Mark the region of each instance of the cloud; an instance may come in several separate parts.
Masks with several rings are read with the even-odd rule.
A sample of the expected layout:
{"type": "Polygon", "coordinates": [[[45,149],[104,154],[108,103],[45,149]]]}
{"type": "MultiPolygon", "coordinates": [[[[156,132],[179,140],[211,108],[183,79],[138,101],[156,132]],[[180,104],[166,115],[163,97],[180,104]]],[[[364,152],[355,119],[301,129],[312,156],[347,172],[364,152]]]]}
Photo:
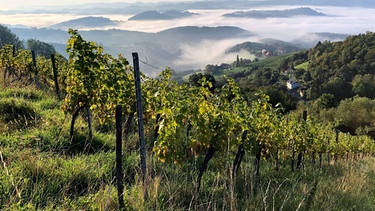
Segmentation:
{"type": "Polygon", "coordinates": [[[83,17],[85,16],[66,14],[21,14],[7,14],[5,15],[0,13],[0,16],[1,24],[18,25],[18,24],[27,26],[40,28],[47,27],[51,25],[70,20],[83,17]]]}
{"type": "MultiPolygon", "coordinates": [[[[134,31],[153,32],[153,33],[173,27],[184,26],[235,26],[245,29],[256,34],[255,36],[244,39],[215,40],[203,40],[192,43],[182,43],[176,47],[181,53],[176,60],[169,63],[177,69],[182,70],[186,68],[203,68],[207,64],[219,64],[223,62],[231,62],[235,60],[237,54],[225,54],[226,49],[240,43],[247,41],[257,41],[261,38],[271,38],[283,40],[283,41],[308,40],[315,41],[316,37],[312,36],[311,33],[318,32],[326,32],[348,34],[355,34],[364,33],[367,31],[375,31],[375,25],[372,23],[375,18],[375,9],[368,8],[315,6],[302,5],[300,6],[293,6],[261,7],[248,9],[248,10],[261,9],[274,10],[287,9],[299,7],[309,7],[328,15],[323,17],[316,17],[302,16],[287,18],[272,18],[262,19],[240,18],[229,18],[221,15],[237,11],[238,10],[188,10],[192,12],[200,14],[187,18],[173,20],[143,21],[128,21],[129,15],[99,15],[118,21],[122,21],[117,28],[121,29],[134,31]]],[[[0,18],[3,24],[21,24],[36,27],[46,27],[61,22],[82,17],[81,15],[51,14],[18,14],[8,15],[0,13],[0,18]]],[[[244,54],[240,56],[245,58],[253,56],[244,54]]],[[[156,60],[159,55],[149,55],[156,60]]]]}
{"type": "MultiPolygon", "coordinates": [[[[334,7],[310,7],[329,16],[318,17],[302,16],[287,18],[272,18],[262,19],[240,18],[228,18],[221,16],[224,14],[237,11],[235,10],[189,10],[200,15],[189,18],[170,21],[142,21],[132,22],[124,21],[121,27],[131,30],[139,30],[149,32],[157,32],[172,27],[193,25],[200,26],[236,26],[255,33],[264,38],[265,37],[279,39],[287,41],[291,41],[302,37],[309,33],[316,32],[327,32],[349,34],[356,34],[363,33],[367,31],[375,31],[375,27],[372,22],[375,18],[375,9],[362,8],[334,7]]],[[[276,7],[267,7],[268,10],[282,9],[291,8],[291,6],[280,6],[276,7]]],[[[254,9],[266,9],[264,8],[251,8],[254,9]]]]}
{"type": "MultiPolygon", "coordinates": [[[[191,22],[211,26],[229,25],[233,26],[237,26],[255,33],[256,36],[245,39],[237,40],[239,39],[217,41],[207,40],[192,44],[181,44],[180,49],[182,53],[180,57],[173,63],[176,65],[193,65],[202,68],[207,64],[219,64],[222,62],[233,62],[236,57],[236,53],[229,54],[225,54],[226,49],[240,43],[247,41],[251,41],[255,42],[262,38],[273,38],[288,41],[302,40],[307,43],[315,41],[319,38],[311,33],[317,32],[326,32],[348,34],[357,34],[375,30],[375,28],[372,22],[375,17],[375,9],[357,8],[329,7],[311,7],[328,15],[323,17],[315,17],[303,16],[288,18],[272,18],[262,19],[240,18],[225,18],[220,15],[230,12],[235,10],[191,10],[201,15],[194,18],[191,22]]],[[[283,6],[284,7],[266,8],[270,10],[277,9],[285,9],[291,7],[283,6]]],[[[253,55],[241,55],[241,57],[253,59],[253,55]]],[[[186,24],[183,20],[179,24],[186,24]]]]}
{"type": "MultiPolygon", "coordinates": [[[[311,8],[329,15],[324,17],[313,17],[303,16],[288,18],[272,18],[262,19],[240,18],[228,18],[221,15],[237,11],[238,10],[188,10],[191,12],[198,13],[199,15],[181,19],[158,21],[128,21],[129,15],[99,15],[113,20],[122,21],[117,28],[121,29],[148,32],[156,32],[174,27],[194,25],[199,26],[237,26],[258,34],[263,37],[270,37],[290,41],[309,32],[328,32],[352,34],[357,34],[369,31],[374,31],[375,27],[372,22],[375,18],[375,9],[367,8],[359,8],[316,6],[311,6],[311,8]]],[[[36,27],[46,27],[50,25],[69,20],[82,17],[81,15],[67,14],[18,14],[8,15],[0,13],[0,18],[3,24],[12,24],[10,25],[21,24],[36,27]]],[[[262,7],[248,9],[253,10],[257,9],[278,10],[290,8],[301,7],[301,6],[278,6],[276,7],[262,7]]]]}
{"type": "Polygon", "coordinates": [[[193,68],[204,68],[208,64],[215,64],[219,65],[222,63],[230,63],[236,60],[236,56],[240,55],[241,58],[254,59],[255,57],[249,53],[245,51],[238,52],[234,53],[225,53],[229,48],[239,43],[245,42],[247,40],[252,39],[250,38],[246,39],[232,39],[216,41],[210,40],[205,40],[193,44],[189,44],[185,43],[180,45],[181,55],[175,62],[174,60],[174,65],[179,66],[189,66],[193,68]]]}

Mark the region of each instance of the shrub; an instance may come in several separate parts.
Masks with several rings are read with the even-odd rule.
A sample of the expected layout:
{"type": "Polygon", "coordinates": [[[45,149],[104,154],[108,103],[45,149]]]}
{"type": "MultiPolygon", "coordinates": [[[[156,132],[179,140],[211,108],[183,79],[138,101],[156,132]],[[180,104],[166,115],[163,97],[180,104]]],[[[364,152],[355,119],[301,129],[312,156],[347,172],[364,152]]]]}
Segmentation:
{"type": "Polygon", "coordinates": [[[36,122],[36,121],[39,116],[36,110],[31,103],[28,102],[22,99],[9,98],[7,99],[1,99],[0,102],[0,121],[7,124],[8,125],[10,129],[18,129],[27,128],[35,126],[36,122]]]}

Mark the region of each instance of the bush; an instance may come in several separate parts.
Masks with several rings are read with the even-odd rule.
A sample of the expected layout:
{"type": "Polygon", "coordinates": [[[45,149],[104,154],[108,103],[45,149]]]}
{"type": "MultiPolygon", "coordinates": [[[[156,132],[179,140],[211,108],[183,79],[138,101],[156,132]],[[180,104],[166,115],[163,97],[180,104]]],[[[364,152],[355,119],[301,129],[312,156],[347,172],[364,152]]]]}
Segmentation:
{"type": "Polygon", "coordinates": [[[36,110],[31,103],[28,102],[22,99],[8,98],[9,99],[4,99],[0,100],[0,121],[8,125],[10,129],[19,129],[32,127],[36,125],[36,121],[39,116],[36,110]]]}

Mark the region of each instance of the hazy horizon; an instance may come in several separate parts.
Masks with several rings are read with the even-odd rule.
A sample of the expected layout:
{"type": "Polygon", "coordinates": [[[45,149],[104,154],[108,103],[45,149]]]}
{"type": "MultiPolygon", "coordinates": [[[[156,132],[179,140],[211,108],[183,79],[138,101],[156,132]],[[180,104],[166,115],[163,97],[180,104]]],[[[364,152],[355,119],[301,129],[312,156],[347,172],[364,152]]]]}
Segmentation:
{"type": "MultiPolygon", "coordinates": [[[[224,17],[223,14],[239,11],[239,9],[190,9],[186,11],[200,14],[186,18],[166,20],[128,21],[132,14],[111,14],[103,9],[100,14],[80,14],[79,11],[86,11],[82,9],[71,13],[54,13],[52,10],[47,13],[12,13],[0,12],[0,24],[19,25],[25,25],[29,27],[42,28],[73,19],[90,16],[97,16],[109,18],[114,21],[119,21],[119,24],[115,26],[92,28],[79,28],[79,30],[89,30],[94,29],[105,30],[114,28],[124,30],[154,33],[171,28],[185,26],[207,26],[211,27],[224,26],[235,26],[250,31],[256,35],[246,38],[239,38],[219,40],[198,40],[194,42],[184,43],[175,46],[177,52],[179,52],[178,58],[173,61],[166,60],[164,63],[159,57],[159,55],[147,53],[146,50],[141,48],[136,50],[141,53],[150,60],[160,62],[155,65],[160,67],[171,66],[177,69],[198,68],[202,68],[207,64],[219,64],[222,62],[227,62],[234,61],[236,55],[228,55],[226,52],[227,49],[239,43],[250,41],[255,42],[265,38],[270,38],[277,39],[289,42],[293,42],[297,40],[307,42],[314,42],[318,39],[326,39],[323,37],[316,37],[315,33],[336,33],[353,35],[363,33],[367,31],[375,31],[375,27],[373,23],[375,16],[375,8],[331,6],[294,5],[274,6],[268,5],[248,8],[240,11],[252,10],[275,9],[279,10],[302,7],[309,7],[319,12],[326,14],[326,16],[299,16],[283,18],[265,18],[261,19],[253,18],[238,18],[224,17]]],[[[70,1],[56,1],[43,4],[42,0],[36,0],[34,5],[41,4],[52,6],[63,2],[67,5],[71,5],[70,1]]],[[[80,2],[75,1],[76,4],[102,2],[104,1],[91,1],[85,0],[80,2]]],[[[4,0],[14,5],[21,2],[20,0],[4,0]]],[[[49,41],[53,43],[65,44],[66,40],[62,41],[49,41]]],[[[122,2],[131,3],[139,0],[125,1],[117,1],[106,2],[122,2]]],[[[161,1],[162,2],[181,2],[173,0],[161,1]]],[[[123,46],[121,42],[114,46],[123,46]]],[[[142,1],[156,3],[155,1],[142,1]]],[[[252,55],[245,55],[249,57],[252,55]]]]}
{"type": "Polygon", "coordinates": [[[290,41],[304,34],[314,32],[326,32],[346,34],[357,34],[375,30],[375,27],[372,22],[375,16],[375,9],[369,8],[355,8],[341,7],[321,6],[296,5],[292,6],[256,7],[250,10],[274,9],[278,10],[301,7],[310,7],[315,10],[326,14],[328,16],[302,16],[286,18],[266,18],[262,19],[246,18],[229,18],[221,16],[224,14],[239,11],[234,9],[188,10],[190,12],[197,13],[200,15],[185,18],[170,20],[127,21],[133,15],[109,14],[92,15],[44,13],[40,14],[26,14],[22,13],[12,14],[0,14],[1,24],[15,25],[23,25],[30,27],[44,28],[55,24],[74,19],[90,16],[105,17],[115,21],[119,21],[119,25],[106,27],[92,28],[80,28],[80,30],[89,30],[93,29],[104,30],[115,28],[125,30],[153,33],[175,27],[186,26],[209,26],[213,27],[220,26],[236,26],[257,34],[262,37],[270,37],[290,41]]]}
{"type": "MultiPolygon", "coordinates": [[[[0,8],[0,12],[2,10],[14,10],[32,8],[43,8],[47,7],[64,6],[75,5],[91,3],[114,3],[118,2],[123,3],[135,3],[140,2],[147,3],[168,2],[180,2],[182,1],[174,0],[163,0],[159,1],[149,0],[111,0],[106,1],[100,0],[78,0],[80,1],[74,0],[56,0],[52,1],[40,0],[27,1],[23,0],[2,0],[2,8],[0,8]]],[[[184,2],[188,2],[195,1],[197,0],[184,0],[184,2]]]]}

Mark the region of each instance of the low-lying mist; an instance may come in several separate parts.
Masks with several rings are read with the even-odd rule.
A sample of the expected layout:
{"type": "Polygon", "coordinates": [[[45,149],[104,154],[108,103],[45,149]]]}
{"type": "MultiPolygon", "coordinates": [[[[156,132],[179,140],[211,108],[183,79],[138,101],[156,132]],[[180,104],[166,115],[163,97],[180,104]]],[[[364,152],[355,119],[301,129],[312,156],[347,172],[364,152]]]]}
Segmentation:
{"type": "Polygon", "coordinates": [[[237,54],[242,58],[255,59],[255,56],[244,50],[234,53],[226,53],[227,50],[232,47],[239,43],[241,43],[251,39],[250,37],[246,39],[232,39],[216,41],[210,40],[204,40],[197,43],[190,44],[184,43],[180,45],[181,54],[172,64],[180,67],[188,67],[194,64],[193,69],[206,67],[204,65],[210,64],[219,65],[222,63],[231,63],[236,60],[237,54]]]}
{"type": "MultiPolygon", "coordinates": [[[[173,47],[174,49],[163,48],[163,43],[156,43],[152,40],[139,40],[142,44],[140,49],[137,49],[137,43],[129,44],[120,43],[112,44],[118,40],[111,40],[111,46],[103,46],[106,48],[113,48],[108,51],[121,50],[120,47],[131,46],[132,51],[144,52],[142,57],[149,58],[149,61],[158,61],[153,64],[162,68],[169,66],[177,71],[192,69],[203,68],[208,64],[214,64],[229,63],[235,61],[237,54],[243,58],[254,59],[254,56],[247,52],[226,53],[227,49],[237,44],[249,41],[254,42],[258,41],[263,38],[272,38],[289,42],[298,43],[301,47],[312,47],[317,41],[331,38],[313,33],[327,32],[332,33],[353,35],[370,31],[375,31],[375,25],[372,23],[375,18],[375,9],[355,7],[339,7],[317,6],[299,5],[301,6],[289,6],[267,7],[252,8],[244,11],[265,9],[270,10],[274,10],[287,9],[299,7],[309,7],[321,13],[323,13],[327,16],[298,16],[287,18],[266,18],[262,19],[248,18],[237,18],[223,17],[223,14],[234,12],[240,10],[188,10],[191,12],[199,14],[186,18],[171,20],[139,21],[128,21],[130,14],[122,15],[117,15],[109,14],[100,16],[109,18],[115,21],[120,21],[119,25],[109,27],[122,30],[135,31],[154,33],[167,29],[175,27],[188,26],[208,26],[212,27],[223,26],[235,26],[246,30],[256,35],[250,37],[238,38],[228,37],[221,39],[212,39],[208,38],[186,42],[182,41],[173,47]],[[146,50],[144,48],[153,48],[154,45],[158,49],[146,50]],[[166,54],[173,54],[173,57],[166,54]],[[149,43],[149,47],[145,47],[149,43]]],[[[63,14],[4,14],[0,13],[1,24],[7,24],[12,25],[21,24],[30,27],[44,28],[65,21],[82,17],[78,14],[61,15],[63,14]]],[[[52,40],[54,43],[65,44],[67,40],[52,40]]],[[[157,70],[144,66],[151,74],[157,70]]],[[[23,35],[22,39],[33,38],[39,37],[27,37],[27,35],[23,35]]],[[[94,40],[100,43],[106,43],[105,40],[94,40]]],[[[108,30],[108,27],[94,29],[108,30]]],[[[83,28],[79,30],[90,30],[93,28],[83,28]]],[[[98,35],[102,32],[97,30],[98,35]]]]}

